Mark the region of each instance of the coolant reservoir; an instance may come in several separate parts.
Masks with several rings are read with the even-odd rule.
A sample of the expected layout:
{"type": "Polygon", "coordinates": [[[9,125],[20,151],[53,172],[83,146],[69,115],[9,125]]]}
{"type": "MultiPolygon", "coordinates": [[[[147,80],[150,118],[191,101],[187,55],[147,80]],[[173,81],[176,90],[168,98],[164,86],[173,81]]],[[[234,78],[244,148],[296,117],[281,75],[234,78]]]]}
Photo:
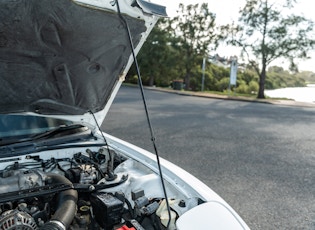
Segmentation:
{"type": "MultiPolygon", "coordinates": [[[[156,212],[156,215],[160,217],[161,222],[166,228],[169,220],[168,208],[167,210],[166,200],[164,199],[161,203],[159,207],[156,212]]],[[[170,224],[168,229],[170,230],[174,230],[177,228],[175,227],[176,213],[173,211],[171,211],[171,219],[170,224]]],[[[174,200],[171,200],[169,199],[168,201],[170,206],[178,201],[174,200]]]]}

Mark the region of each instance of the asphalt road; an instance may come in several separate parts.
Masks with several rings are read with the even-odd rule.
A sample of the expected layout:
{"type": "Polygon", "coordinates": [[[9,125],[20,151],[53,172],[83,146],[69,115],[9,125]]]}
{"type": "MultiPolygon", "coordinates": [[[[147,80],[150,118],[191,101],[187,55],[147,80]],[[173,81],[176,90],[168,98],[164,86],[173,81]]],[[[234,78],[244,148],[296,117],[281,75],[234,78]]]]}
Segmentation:
{"type": "MultiPolygon", "coordinates": [[[[315,229],[315,108],[306,108],[237,101],[221,100],[177,95],[149,90],[145,90],[147,101],[160,155],[183,168],[200,179],[227,201],[242,217],[251,229],[315,229]]],[[[119,92],[109,113],[102,126],[103,130],[115,136],[128,141],[150,151],[153,149],[138,88],[128,87],[122,87],[119,92]]]]}

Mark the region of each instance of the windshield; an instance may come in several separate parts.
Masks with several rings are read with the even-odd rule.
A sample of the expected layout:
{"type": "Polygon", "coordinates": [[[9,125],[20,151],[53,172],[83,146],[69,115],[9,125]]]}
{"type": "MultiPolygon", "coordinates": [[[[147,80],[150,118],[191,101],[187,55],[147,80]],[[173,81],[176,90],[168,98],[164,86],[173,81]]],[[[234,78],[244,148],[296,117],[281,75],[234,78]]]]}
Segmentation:
{"type": "Polygon", "coordinates": [[[47,117],[43,117],[28,115],[0,115],[0,139],[3,140],[3,139],[20,138],[32,136],[41,133],[58,128],[58,127],[71,125],[74,124],[70,121],[52,118],[47,117]]]}

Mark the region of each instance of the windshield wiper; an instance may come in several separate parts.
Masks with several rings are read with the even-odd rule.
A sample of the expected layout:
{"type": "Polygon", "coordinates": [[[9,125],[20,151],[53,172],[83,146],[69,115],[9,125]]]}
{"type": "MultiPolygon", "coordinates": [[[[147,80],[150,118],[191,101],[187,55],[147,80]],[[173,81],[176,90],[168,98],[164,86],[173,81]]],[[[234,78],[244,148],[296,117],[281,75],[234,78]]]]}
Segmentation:
{"type": "Polygon", "coordinates": [[[28,138],[31,140],[37,140],[45,138],[49,138],[59,134],[63,134],[63,135],[68,132],[65,131],[72,131],[68,134],[72,134],[77,132],[73,132],[73,130],[78,129],[78,132],[84,131],[88,129],[87,127],[81,125],[75,124],[73,125],[66,125],[60,126],[50,130],[46,131],[42,133],[36,134],[28,138]]]}
{"type": "Polygon", "coordinates": [[[20,138],[13,138],[0,140],[0,146],[12,144],[25,142],[34,141],[42,139],[46,139],[59,135],[63,135],[72,134],[84,131],[86,131],[88,128],[84,126],[76,124],[72,124],[74,125],[66,125],[60,126],[50,130],[40,133],[32,135],[28,137],[20,138]],[[76,130],[78,131],[73,131],[76,130]]]}

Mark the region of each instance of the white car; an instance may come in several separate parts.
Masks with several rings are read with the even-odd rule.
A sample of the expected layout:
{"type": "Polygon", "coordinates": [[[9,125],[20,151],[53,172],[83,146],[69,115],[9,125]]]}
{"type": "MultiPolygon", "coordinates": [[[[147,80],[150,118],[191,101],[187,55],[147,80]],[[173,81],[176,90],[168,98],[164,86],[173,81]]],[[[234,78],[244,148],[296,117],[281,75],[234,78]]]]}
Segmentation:
{"type": "Polygon", "coordinates": [[[249,229],[238,214],[221,198],[207,186],[182,169],[159,157],[142,149],[102,132],[99,128],[131,64],[158,18],[165,15],[165,7],[140,0],[0,0],[0,204],[0,229],[52,229],[56,230],[67,229],[180,229],[249,229]]]}

